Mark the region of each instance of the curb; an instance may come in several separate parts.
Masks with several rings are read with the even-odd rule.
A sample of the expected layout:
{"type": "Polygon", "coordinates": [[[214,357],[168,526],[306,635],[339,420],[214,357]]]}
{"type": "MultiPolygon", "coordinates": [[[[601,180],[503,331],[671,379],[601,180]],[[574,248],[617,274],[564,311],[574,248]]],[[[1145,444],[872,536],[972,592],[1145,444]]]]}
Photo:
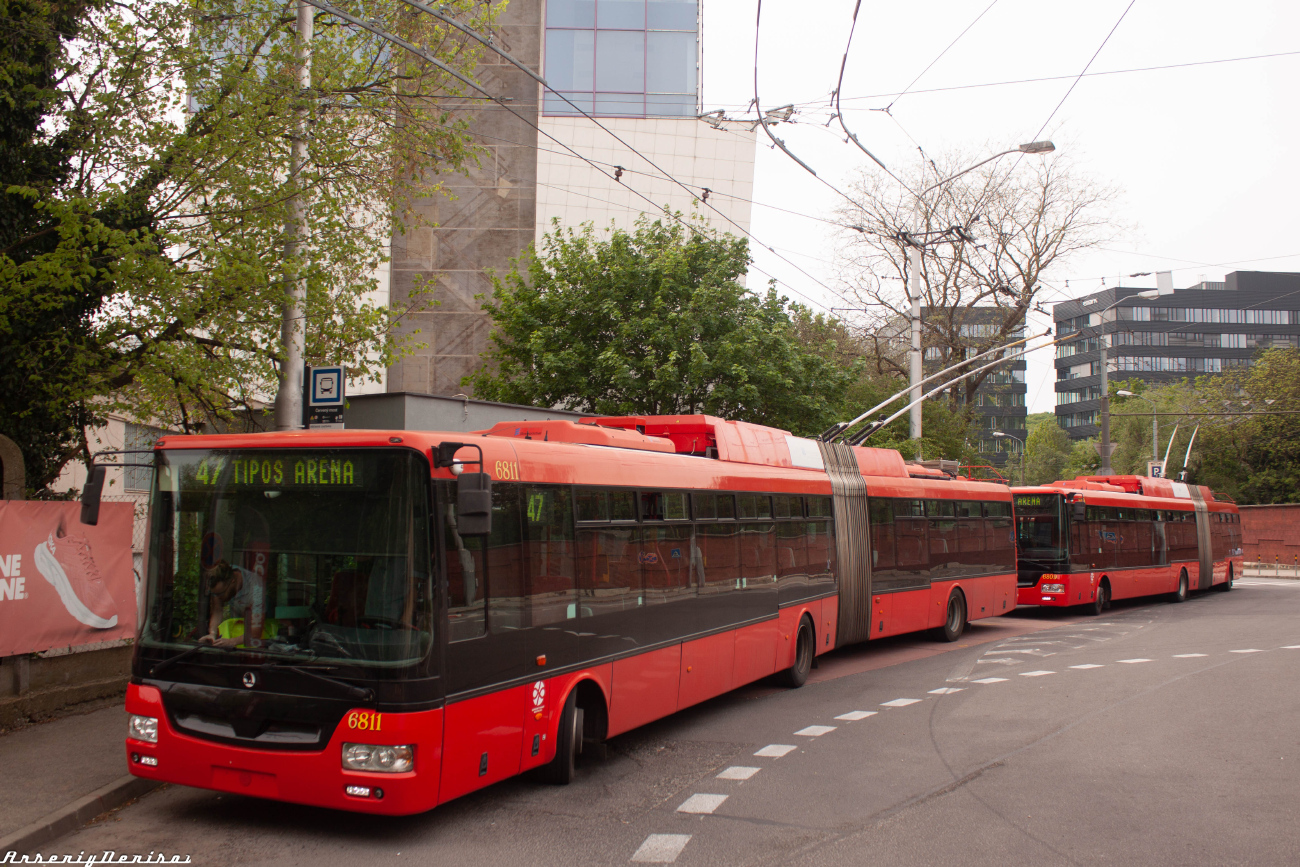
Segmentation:
{"type": "Polygon", "coordinates": [[[29,854],[32,850],[75,830],[91,820],[144,794],[161,785],[160,781],[137,777],[128,774],[92,793],[36,821],[6,837],[0,839],[0,859],[11,851],[20,854],[29,854]]]}

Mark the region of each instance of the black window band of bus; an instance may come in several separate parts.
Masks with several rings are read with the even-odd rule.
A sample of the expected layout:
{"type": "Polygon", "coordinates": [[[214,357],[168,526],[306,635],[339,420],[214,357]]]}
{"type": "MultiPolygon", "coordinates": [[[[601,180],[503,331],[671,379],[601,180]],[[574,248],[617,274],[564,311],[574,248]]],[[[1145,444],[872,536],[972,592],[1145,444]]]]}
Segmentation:
{"type": "Polygon", "coordinates": [[[573,485],[575,523],[579,526],[618,524],[701,523],[723,522],[832,520],[833,516],[832,495],[820,495],[732,491],[703,491],[690,489],[573,485]],[[687,507],[683,512],[673,509],[669,501],[683,497],[687,507]],[[626,511],[617,511],[625,500],[636,504],[631,517],[626,511]],[[669,508],[657,509],[660,500],[669,508]]]}

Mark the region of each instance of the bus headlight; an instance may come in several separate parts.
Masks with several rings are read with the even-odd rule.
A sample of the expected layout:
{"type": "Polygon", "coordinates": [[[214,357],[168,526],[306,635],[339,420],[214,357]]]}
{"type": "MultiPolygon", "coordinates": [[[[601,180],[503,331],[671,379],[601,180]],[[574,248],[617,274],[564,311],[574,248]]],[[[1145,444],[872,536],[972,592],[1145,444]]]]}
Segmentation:
{"type": "Polygon", "coordinates": [[[158,722],[157,718],[132,714],[129,718],[128,727],[128,736],[133,739],[149,743],[157,743],[158,727],[158,722]]]}
{"type": "Polygon", "coordinates": [[[346,743],[342,744],[342,766],[350,770],[389,773],[403,773],[413,769],[413,748],[408,745],[376,745],[346,743]]]}
{"type": "Polygon", "coordinates": [[[1045,583],[1041,585],[1041,592],[1046,593],[1065,593],[1065,587],[1064,583],[1045,583]]]}

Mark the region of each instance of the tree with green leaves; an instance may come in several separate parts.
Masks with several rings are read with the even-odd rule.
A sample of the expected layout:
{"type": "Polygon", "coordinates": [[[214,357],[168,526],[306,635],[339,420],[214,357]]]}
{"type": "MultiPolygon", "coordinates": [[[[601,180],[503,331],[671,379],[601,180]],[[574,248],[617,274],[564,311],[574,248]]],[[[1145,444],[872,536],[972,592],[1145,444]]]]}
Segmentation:
{"type": "MultiPolygon", "coordinates": [[[[371,297],[391,237],[415,221],[412,197],[438,190],[437,173],[462,170],[474,156],[465,128],[444,107],[446,98],[464,101],[460,83],[432,65],[341,21],[320,15],[312,45],[312,88],[303,92],[296,80],[294,3],[280,0],[153,0],[116,5],[101,0],[0,0],[6,23],[0,42],[0,312],[0,428],[25,448],[33,489],[50,483],[71,454],[87,451],[82,428],[111,409],[192,429],[211,422],[252,422],[281,379],[281,313],[291,279],[306,272],[306,359],[343,363],[354,378],[378,375],[404,350],[392,327],[409,310],[392,310],[371,297]],[[300,190],[308,202],[309,239],[296,257],[285,256],[288,199],[300,190]],[[289,174],[291,139],[303,114],[310,128],[308,167],[295,178],[289,174]]],[[[455,68],[472,73],[477,54],[457,32],[395,0],[376,0],[358,14],[424,47],[455,68]]],[[[459,0],[446,5],[473,26],[486,21],[493,7],[459,0]]],[[[416,292],[413,309],[427,302],[416,292]]]]}
{"type": "Polygon", "coordinates": [[[494,297],[484,305],[495,325],[483,366],[465,380],[480,398],[562,408],[599,415],[709,414],[774,426],[806,435],[818,433],[834,420],[854,371],[832,360],[833,351],[811,351],[800,342],[789,304],[770,287],[763,296],[748,292],[739,282],[749,263],[747,242],[709,228],[701,221],[685,226],[673,214],[657,219],[642,216],[631,231],[613,229],[602,236],[588,223],[576,231],[555,226],[532,255],[502,279],[494,277],[494,297]]]}

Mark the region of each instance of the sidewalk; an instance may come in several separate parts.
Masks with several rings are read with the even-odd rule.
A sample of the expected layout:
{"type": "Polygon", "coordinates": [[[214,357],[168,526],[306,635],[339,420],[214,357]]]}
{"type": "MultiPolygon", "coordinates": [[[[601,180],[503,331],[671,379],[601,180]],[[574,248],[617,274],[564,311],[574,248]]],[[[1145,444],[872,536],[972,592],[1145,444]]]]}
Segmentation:
{"type": "Polygon", "coordinates": [[[96,816],[146,792],[157,784],[129,776],[124,750],[127,714],[120,704],[19,729],[0,736],[0,763],[7,784],[0,787],[0,859],[9,850],[28,853],[71,831],[96,816]]]}

